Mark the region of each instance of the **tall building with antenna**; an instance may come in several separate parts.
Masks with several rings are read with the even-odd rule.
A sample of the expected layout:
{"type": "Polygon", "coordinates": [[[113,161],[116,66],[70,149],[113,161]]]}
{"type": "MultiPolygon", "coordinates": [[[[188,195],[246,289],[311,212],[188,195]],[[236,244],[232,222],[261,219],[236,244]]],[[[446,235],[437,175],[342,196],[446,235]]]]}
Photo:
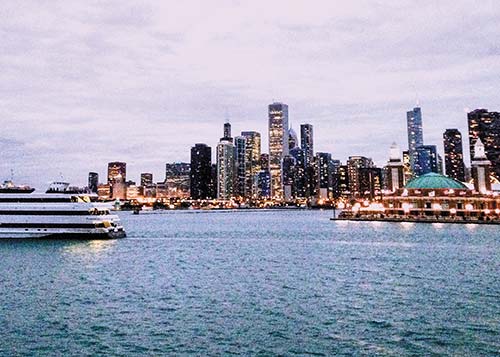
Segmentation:
{"type": "Polygon", "coordinates": [[[418,165],[418,155],[417,148],[424,145],[423,137],[422,118],[421,107],[416,107],[412,110],[407,112],[407,126],[408,144],[408,148],[410,163],[411,170],[413,175],[417,175],[421,171],[418,165]]]}

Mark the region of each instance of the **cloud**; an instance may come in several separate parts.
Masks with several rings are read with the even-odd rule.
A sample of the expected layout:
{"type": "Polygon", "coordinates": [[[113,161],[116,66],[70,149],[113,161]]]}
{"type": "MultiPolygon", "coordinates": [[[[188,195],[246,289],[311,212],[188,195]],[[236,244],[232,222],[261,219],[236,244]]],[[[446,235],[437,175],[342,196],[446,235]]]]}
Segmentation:
{"type": "Polygon", "coordinates": [[[108,160],[128,161],[129,177],[137,179],[140,171],[152,171],[162,180],[165,162],[189,160],[189,147],[199,141],[215,147],[227,112],[236,133],[242,130],[259,130],[263,138],[263,151],[267,151],[267,104],[276,99],[289,104],[291,121],[296,129],[303,121],[315,125],[316,148],[344,161],[353,154],[372,156],[380,166],[387,160],[387,149],[395,139],[402,149],[406,147],[405,113],[419,100],[423,111],[425,141],[442,147],[442,132],[449,127],[458,127],[466,137],[466,117],[462,108],[484,107],[499,111],[498,94],[500,11],[496,1],[473,3],[469,1],[354,1],[347,4],[333,1],[224,1],[210,2],[189,0],[184,2],[119,1],[38,1],[4,2],[0,5],[0,67],[0,146],[10,154],[0,164],[0,177],[10,176],[10,168],[23,173],[26,182],[41,186],[62,174],[70,181],[84,185],[88,170],[104,173],[108,160]]]}

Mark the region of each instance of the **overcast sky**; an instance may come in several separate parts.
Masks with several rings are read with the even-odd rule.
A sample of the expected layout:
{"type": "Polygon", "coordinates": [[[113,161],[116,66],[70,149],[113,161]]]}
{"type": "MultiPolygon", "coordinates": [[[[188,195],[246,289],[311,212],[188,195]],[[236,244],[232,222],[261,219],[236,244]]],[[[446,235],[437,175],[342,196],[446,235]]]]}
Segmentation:
{"type": "Polygon", "coordinates": [[[222,134],[222,126],[227,116],[233,125],[233,136],[243,130],[257,130],[263,135],[263,151],[267,152],[267,105],[274,100],[289,104],[290,122],[297,132],[301,122],[314,124],[315,150],[328,152],[344,162],[349,155],[371,156],[379,166],[387,160],[389,146],[395,140],[403,150],[407,147],[406,128],[406,111],[414,107],[417,99],[422,107],[425,142],[442,148],[442,133],[447,128],[458,127],[466,137],[466,110],[480,107],[500,111],[500,4],[498,0],[464,1],[310,1],[96,1],[19,1],[0,2],[0,179],[8,179],[12,168],[17,182],[44,188],[49,181],[62,177],[75,184],[85,184],[88,171],[97,171],[104,177],[107,161],[127,161],[128,179],[139,181],[139,172],[154,172],[156,181],[164,180],[164,163],[189,160],[190,146],[200,141],[214,147],[222,134]]]}

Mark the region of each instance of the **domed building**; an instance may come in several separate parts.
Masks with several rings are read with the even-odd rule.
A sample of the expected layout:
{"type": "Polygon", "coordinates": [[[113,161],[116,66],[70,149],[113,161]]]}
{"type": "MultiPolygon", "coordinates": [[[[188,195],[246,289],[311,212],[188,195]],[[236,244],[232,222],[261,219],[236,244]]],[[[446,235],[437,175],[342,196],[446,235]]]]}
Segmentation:
{"type": "Polygon", "coordinates": [[[340,219],[370,220],[425,222],[451,222],[455,223],[464,222],[493,223],[500,224],[500,196],[495,192],[481,193],[468,187],[461,182],[449,177],[434,172],[425,174],[410,181],[402,188],[396,190],[392,193],[384,196],[380,202],[367,202],[354,204],[350,211],[343,211],[340,219]]]}
{"type": "Polygon", "coordinates": [[[383,197],[384,212],[386,216],[424,218],[422,217],[445,218],[452,218],[458,220],[498,220],[500,213],[500,197],[495,193],[482,194],[470,189],[463,183],[452,178],[432,172],[421,176],[409,181],[403,189],[396,190],[393,194],[383,197]]]}

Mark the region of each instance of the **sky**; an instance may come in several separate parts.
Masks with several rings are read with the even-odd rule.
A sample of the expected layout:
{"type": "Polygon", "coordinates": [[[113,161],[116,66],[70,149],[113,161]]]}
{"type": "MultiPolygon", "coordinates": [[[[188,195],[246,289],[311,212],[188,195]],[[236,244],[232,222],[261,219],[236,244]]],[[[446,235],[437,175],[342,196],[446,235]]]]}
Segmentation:
{"type": "Polygon", "coordinates": [[[227,118],[232,123],[234,136],[245,130],[258,130],[263,136],[263,153],[268,151],[267,106],[274,101],[288,103],[291,126],[298,132],[301,122],[314,124],[315,151],[329,152],[344,163],[349,155],[368,155],[381,167],[387,160],[390,144],[395,141],[402,149],[407,149],[406,112],[418,104],[422,108],[425,144],[436,144],[442,153],[442,134],[446,128],[458,128],[467,139],[466,112],[478,108],[500,111],[500,5],[497,0],[385,1],[225,1],[25,1],[0,2],[0,180],[9,179],[13,170],[15,182],[45,189],[49,182],[63,178],[74,184],[85,185],[88,171],[97,171],[104,181],[108,161],[127,161],[127,179],[138,181],[140,172],[153,172],[155,181],[163,181],[165,162],[190,161],[190,146],[201,141],[215,148],[227,118]]]}

